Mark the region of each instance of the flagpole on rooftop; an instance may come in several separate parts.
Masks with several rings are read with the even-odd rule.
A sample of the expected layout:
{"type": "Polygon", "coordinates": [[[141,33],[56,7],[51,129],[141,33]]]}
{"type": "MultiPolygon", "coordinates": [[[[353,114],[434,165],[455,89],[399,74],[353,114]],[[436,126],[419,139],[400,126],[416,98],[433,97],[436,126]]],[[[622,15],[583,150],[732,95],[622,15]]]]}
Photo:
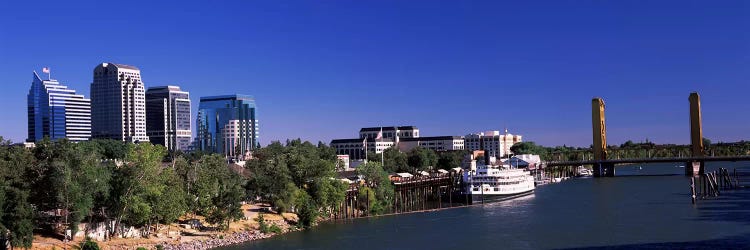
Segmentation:
{"type": "MultiPolygon", "coordinates": [[[[384,167],[384,152],[385,151],[381,152],[381,166],[384,167]]],[[[380,130],[380,139],[382,143],[383,140],[383,134],[382,136],[383,130],[381,125],[380,130]]],[[[377,149],[377,146],[376,147],[377,149]]]]}
{"type": "Polygon", "coordinates": [[[48,75],[48,80],[51,80],[51,71],[49,67],[43,67],[43,73],[47,73],[48,75]]]}

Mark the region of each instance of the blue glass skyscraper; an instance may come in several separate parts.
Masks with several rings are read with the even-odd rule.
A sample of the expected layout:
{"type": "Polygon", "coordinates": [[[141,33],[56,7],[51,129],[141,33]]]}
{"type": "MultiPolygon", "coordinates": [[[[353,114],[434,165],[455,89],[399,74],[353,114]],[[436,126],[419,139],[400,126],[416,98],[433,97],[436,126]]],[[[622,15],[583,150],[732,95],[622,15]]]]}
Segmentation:
{"type": "Polygon", "coordinates": [[[28,112],[28,136],[27,141],[32,142],[36,142],[48,137],[53,140],[64,138],[74,141],[83,141],[88,140],[91,136],[91,108],[90,99],[86,99],[83,95],[76,94],[75,90],[71,89],[55,80],[51,79],[45,80],[41,79],[38,74],[34,71],[32,85],[27,96],[28,112]]]}
{"type": "Polygon", "coordinates": [[[256,106],[255,99],[251,96],[235,94],[235,95],[201,97],[199,107],[196,124],[198,129],[195,148],[197,150],[220,153],[230,157],[238,157],[246,152],[255,148],[259,145],[258,121],[256,117],[256,106]]]}

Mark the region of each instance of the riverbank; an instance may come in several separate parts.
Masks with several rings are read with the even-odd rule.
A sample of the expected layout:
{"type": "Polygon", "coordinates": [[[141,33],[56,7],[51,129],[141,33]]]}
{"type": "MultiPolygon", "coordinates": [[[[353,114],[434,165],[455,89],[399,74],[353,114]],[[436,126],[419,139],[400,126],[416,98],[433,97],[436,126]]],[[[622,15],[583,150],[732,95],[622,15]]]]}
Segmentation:
{"type": "MultiPolygon", "coordinates": [[[[120,238],[96,242],[103,249],[136,249],[140,247],[148,249],[155,249],[160,245],[166,250],[203,250],[274,237],[277,233],[264,233],[260,231],[259,224],[256,220],[259,214],[263,214],[264,219],[268,225],[275,225],[282,229],[281,234],[296,231],[295,225],[297,218],[296,214],[286,213],[280,214],[269,212],[268,206],[263,204],[255,205],[247,205],[242,206],[244,218],[230,223],[229,228],[225,231],[202,231],[190,228],[182,224],[161,225],[158,231],[145,238],[120,238]]],[[[69,249],[77,247],[84,238],[80,237],[73,241],[65,242],[57,238],[35,235],[31,250],[69,249]]],[[[202,218],[196,217],[199,221],[203,222],[202,218]]]]}

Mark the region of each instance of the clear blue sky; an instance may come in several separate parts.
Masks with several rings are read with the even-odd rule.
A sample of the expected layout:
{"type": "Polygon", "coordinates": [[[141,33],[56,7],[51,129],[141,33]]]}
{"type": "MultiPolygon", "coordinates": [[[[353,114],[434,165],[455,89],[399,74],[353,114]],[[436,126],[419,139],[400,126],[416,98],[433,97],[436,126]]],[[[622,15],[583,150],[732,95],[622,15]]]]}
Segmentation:
{"type": "Polygon", "coordinates": [[[312,141],[356,137],[360,126],[416,125],[424,135],[463,135],[474,131],[509,129],[545,146],[562,144],[588,146],[591,142],[590,100],[596,95],[606,99],[609,144],[647,139],[659,143],[688,143],[688,94],[698,90],[702,98],[705,136],[715,141],[732,141],[750,138],[750,1],[439,1],[67,1],[10,1],[0,8],[0,94],[0,135],[18,142],[26,138],[26,96],[32,80],[32,71],[51,66],[53,77],[88,96],[94,66],[105,61],[139,66],[146,86],[175,84],[190,92],[195,110],[200,96],[238,93],[254,95],[258,101],[262,143],[299,137],[312,141]]]}

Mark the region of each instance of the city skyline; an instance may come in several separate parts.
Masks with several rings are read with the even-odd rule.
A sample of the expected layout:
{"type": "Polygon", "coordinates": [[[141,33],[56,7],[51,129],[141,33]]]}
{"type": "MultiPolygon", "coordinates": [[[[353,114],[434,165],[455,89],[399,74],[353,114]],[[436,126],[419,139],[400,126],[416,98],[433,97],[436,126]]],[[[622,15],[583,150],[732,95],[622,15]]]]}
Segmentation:
{"type": "MultiPolygon", "coordinates": [[[[179,6],[150,4],[153,8],[143,10],[140,20],[113,17],[103,12],[79,18],[87,3],[33,3],[34,9],[50,14],[27,18],[19,16],[22,12],[0,15],[1,22],[11,24],[0,28],[0,81],[6,89],[0,96],[7,111],[0,114],[0,135],[17,143],[26,139],[25,97],[29,87],[28,72],[51,66],[52,76],[90,99],[91,68],[102,61],[137,66],[143,71],[145,87],[177,85],[190,92],[194,118],[199,97],[241,92],[253,95],[262,105],[263,143],[291,138],[328,142],[336,138],[348,138],[352,128],[413,124],[431,132],[423,136],[456,135],[508,128],[511,133],[525,135],[524,140],[547,145],[591,145],[590,98],[602,97],[607,105],[608,143],[617,145],[627,140],[685,144],[689,142],[688,96],[693,90],[701,93],[705,137],[715,141],[747,140],[750,118],[742,115],[750,106],[743,98],[749,90],[750,38],[738,31],[750,28],[743,2],[683,3],[678,1],[653,3],[590,3],[584,6],[555,2],[537,5],[521,3],[457,3],[453,4],[395,3],[314,3],[293,7],[277,4],[236,3],[218,7],[189,2],[179,6]],[[40,32],[50,36],[66,36],[68,40],[51,42],[27,37],[40,32]],[[114,31],[98,33],[111,24],[127,24],[114,31]],[[134,34],[128,39],[119,39],[120,34],[134,34]],[[212,34],[196,38],[198,33],[212,34]],[[170,34],[158,33],[169,28],[170,34]]],[[[26,8],[28,3],[13,3],[10,8],[26,8]]]]}

